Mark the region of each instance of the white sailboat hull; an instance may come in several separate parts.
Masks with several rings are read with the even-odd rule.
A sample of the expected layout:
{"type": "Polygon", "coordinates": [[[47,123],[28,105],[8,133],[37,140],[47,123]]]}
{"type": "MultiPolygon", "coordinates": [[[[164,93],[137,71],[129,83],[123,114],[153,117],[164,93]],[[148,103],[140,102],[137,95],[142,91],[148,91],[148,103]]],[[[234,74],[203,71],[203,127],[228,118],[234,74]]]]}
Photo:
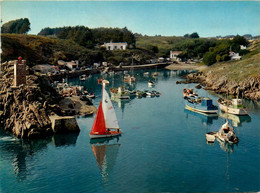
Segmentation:
{"type": "Polygon", "coordinates": [[[119,136],[122,134],[120,133],[115,133],[111,134],[101,135],[97,135],[89,134],[89,135],[91,139],[98,138],[106,138],[110,137],[119,136]]]}

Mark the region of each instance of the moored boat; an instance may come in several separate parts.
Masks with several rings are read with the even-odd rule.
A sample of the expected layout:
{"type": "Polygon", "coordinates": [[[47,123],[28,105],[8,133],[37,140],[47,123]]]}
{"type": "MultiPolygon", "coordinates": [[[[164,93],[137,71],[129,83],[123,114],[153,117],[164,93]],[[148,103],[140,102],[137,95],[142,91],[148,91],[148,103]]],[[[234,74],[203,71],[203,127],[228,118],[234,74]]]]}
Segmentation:
{"type": "Polygon", "coordinates": [[[111,97],[115,98],[124,99],[128,99],[130,98],[130,94],[129,91],[125,90],[125,88],[123,87],[120,87],[116,88],[110,88],[111,97]]]}
{"type": "Polygon", "coordinates": [[[148,83],[148,87],[156,86],[155,85],[155,83],[153,81],[149,80],[148,83]]]}
{"type": "Polygon", "coordinates": [[[135,77],[134,76],[130,76],[130,74],[126,74],[124,77],[124,82],[135,82],[135,77]]]}
{"type": "Polygon", "coordinates": [[[103,82],[102,87],[102,99],[99,105],[99,106],[95,120],[91,131],[89,134],[90,138],[103,138],[117,136],[121,135],[121,129],[119,128],[118,121],[116,116],[115,111],[109,96],[105,89],[105,85],[103,82]]]}
{"type": "Polygon", "coordinates": [[[188,89],[184,88],[183,91],[183,98],[186,99],[192,97],[196,97],[199,95],[197,94],[192,90],[194,89],[188,89]]]}
{"type": "Polygon", "coordinates": [[[186,104],[186,106],[185,108],[189,110],[201,113],[212,114],[216,114],[218,111],[218,107],[214,105],[213,104],[212,99],[208,98],[198,98],[196,99],[189,99],[188,102],[184,103],[186,104]]]}
{"type": "Polygon", "coordinates": [[[238,137],[236,136],[233,128],[229,122],[227,120],[226,123],[224,123],[216,134],[216,137],[220,140],[224,142],[233,144],[234,143],[238,143],[239,141],[238,137]]]}
{"type": "Polygon", "coordinates": [[[216,132],[211,131],[211,132],[206,133],[206,139],[208,143],[214,143],[215,141],[216,132]]]}
{"type": "Polygon", "coordinates": [[[242,99],[232,99],[232,102],[231,100],[227,100],[222,98],[218,98],[217,101],[219,105],[221,111],[232,114],[237,115],[248,115],[248,113],[243,106],[242,101],[242,99]]]}
{"type": "Polygon", "coordinates": [[[80,80],[83,81],[85,81],[87,77],[84,73],[83,75],[80,76],[80,80]]]}

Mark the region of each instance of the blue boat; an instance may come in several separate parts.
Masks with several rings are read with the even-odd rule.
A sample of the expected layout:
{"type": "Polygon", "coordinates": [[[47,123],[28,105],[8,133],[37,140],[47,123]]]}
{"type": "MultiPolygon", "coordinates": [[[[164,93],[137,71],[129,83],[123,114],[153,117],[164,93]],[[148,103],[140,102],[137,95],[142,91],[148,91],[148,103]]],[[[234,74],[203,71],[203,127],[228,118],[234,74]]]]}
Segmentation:
{"type": "Polygon", "coordinates": [[[218,111],[218,107],[214,105],[213,104],[212,99],[208,98],[197,98],[195,99],[189,99],[185,102],[186,106],[185,108],[191,111],[202,113],[212,114],[216,114],[218,111]]]}

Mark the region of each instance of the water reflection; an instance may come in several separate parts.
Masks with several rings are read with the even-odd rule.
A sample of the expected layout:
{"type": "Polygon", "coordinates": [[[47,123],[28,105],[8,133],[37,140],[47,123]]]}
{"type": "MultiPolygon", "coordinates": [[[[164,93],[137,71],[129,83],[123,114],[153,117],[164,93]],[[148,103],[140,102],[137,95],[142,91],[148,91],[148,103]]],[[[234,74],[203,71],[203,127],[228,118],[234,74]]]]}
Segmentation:
{"type": "Polygon", "coordinates": [[[101,175],[104,182],[107,182],[108,180],[109,173],[112,171],[115,164],[119,149],[120,145],[118,142],[119,142],[119,137],[115,138],[99,139],[91,139],[90,141],[92,150],[96,159],[97,163],[98,166],[101,172],[101,175]]]}
{"type": "Polygon", "coordinates": [[[9,157],[13,158],[12,164],[14,168],[14,173],[17,178],[17,179],[21,181],[26,179],[26,176],[30,173],[27,169],[26,159],[30,158],[29,161],[33,158],[35,154],[39,153],[47,149],[49,143],[56,147],[75,145],[77,140],[78,134],[55,135],[51,137],[44,139],[32,139],[28,140],[24,139],[18,139],[12,136],[7,134],[3,131],[1,131],[0,134],[0,155],[6,155],[2,158],[5,159],[6,157],[11,158],[9,157]]]}
{"type": "Polygon", "coordinates": [[[251,122],[251,117],[249,115],[241,116],[231,114],[227,113],[220,112],[219,115],[219,117],[227,119],[230,119],[232,121],[232,125],[236,127],[241,127],[243,122],[251,122]]]}
{"type": "Polygon", "coordinates": [[[226,143],[222,141],[217,138],[216,138],[219,144],[221,149],[226,152],[227,156],[226,167],[226,171],[225,175],[227,180],[231,179],[230,178],[229,173],[229,158],[230,154],[234,152],[234,146],[237,146],[237,144],[232,144],[226,143]]]}
{"type": "Polygon", "coordinates": [[[209,125],[213,124],[213,120],[218,120],[218,116],[213,114],[209,114],[201,113],[194,112],[187,109],[184,109],[184,111],[186,114],[186,118],[188,118],[191,114],[191,116],[195,116],[200,118],[203,124],[205,124],[209,125]]]}

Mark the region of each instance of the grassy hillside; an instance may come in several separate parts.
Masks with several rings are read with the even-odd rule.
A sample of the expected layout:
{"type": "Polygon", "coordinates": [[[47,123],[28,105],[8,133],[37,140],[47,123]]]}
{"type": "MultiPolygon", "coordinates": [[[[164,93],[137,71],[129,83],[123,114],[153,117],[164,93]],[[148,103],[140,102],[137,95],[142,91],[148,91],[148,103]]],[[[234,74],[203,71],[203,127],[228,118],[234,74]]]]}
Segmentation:
{"type": "Polygon", "coordinates": [[[238,82],[246,79],[250,77],[255,77],[260,75],[260,39],[258,39],[251,43],[249,47],[250,53],[242,57],[242,60],[236,61],[232,61],[217,63],[203,71],[208,74],[213,74],[216,76],[221,77],[226,77],[228,81],[229,80],[232,80],[238,82]]]}
{"type": "Polygon", "coordinates": [[[137,37],[136,42],[136,47],[151,50],[152,48],[152,46],[154,46],[158,47],[158,56],[165,56],[166,54],[169,55],[169,51],[173,48],[173,45],[185,39],[184,37],[177,37],[173,36],[169,37],[165,36],[140,36],[142,37],[137,37]]]}
{"type": "Polygon", "coordinates": [[[145,50],[139,49],[120,51],[113,51],[113,52],[98,48],[94,49],[88,49],[84,47],[79,45],[73,41],[61,39],[32,35],[6,34],[2,34],[2,47],[3,51],[2,56],[2,62],[16,59],[20,56],[27,60],[29,64],[41,64],[45,63],[56,64],[58,60],[63,60],[67,61],[74,60],[79,60],[81,65],[91,66],[95,62],[105,61],[110,62],[114,64],[119,64],[120,62],[131,63],[133,54],[134,56],[134,63],[145,63],[145,61],[154,57],[154,53],[145,50]]]}

